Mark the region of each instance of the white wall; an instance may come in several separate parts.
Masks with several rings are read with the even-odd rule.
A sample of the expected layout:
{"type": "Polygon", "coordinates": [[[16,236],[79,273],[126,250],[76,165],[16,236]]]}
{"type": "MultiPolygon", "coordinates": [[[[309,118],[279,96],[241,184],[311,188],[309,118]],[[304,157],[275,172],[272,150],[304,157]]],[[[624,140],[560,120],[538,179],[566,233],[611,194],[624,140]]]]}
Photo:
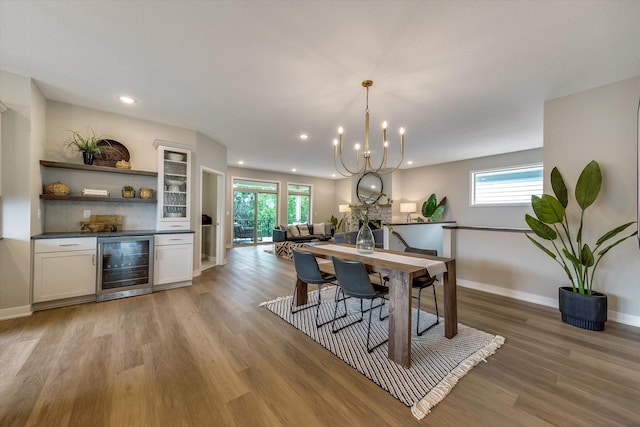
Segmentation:
{"type": "Polygon", "coordinates": [[[0,318],[4,318],[27,314],[30,310],[30,244],[32,217],[37,214],[32,207],[34,197],[32,193],[33,183],[32,134],[36,145],[40,143],[40,124],[32,123],[32,115],[37,120],[43,115],[44,107],[42,95],[32,87],[31,79],[11,73],[0,71],[0,91],[3,103],[8,107],[2,115],[2,165],[0,173],[2,174],[3,238],[0,242],[0,318]]]}
{"type": "Polygon", "coordinates": [[[489,226],[520,228],[527,227],[524,221],[524,214],[529,212],[529,205],[497,207],[493,206],[470,207],[470,175],[471,171],[543,162],[543,154],[542,149],[529,150],[436,165],[399,171],[402,184],[401,193],[394,196],[394,204],[398,206],[400,202],[416,202],[420,213],[423,202],[434,192],[439,200],[443,197],[447,196],[447,203],[443,220],[454,220],[460,225],[489,226]]]}
{"type": "MultiPolygon", "coordinates": [[[[599,161],[603,174],[603,185],[599,198],[586,212],[585,240],[593,242],[601,235],[614,227],[636,219],[638,202],[637,173],[637,111],[640,94],[640,76],[550,101],[545,104],[544,119],[545,123],[544,136],[545,140],[544,159],[547,192],[551,192],[547,177],[554,165],[558,167],[570,189],[571,197],[580,172],[590,160],[599,161]]],[[[631,239],[612,250],[600,263],[594,288],[607,293],[610,310],[633,319],[640,325],[640,252],[637,239],[631,239]]],[[[559,283],[567,282],[559,270],[557,276],[559,283]]]]}
{"type": "Polygon", "coordinates": [[[77,163],[82,163],[81,153],[65,147],[65,142],[70,134],[67,130],[74,130],[85,134],[88,128],[94,129],[96,134],[122,143],[130,153],[130,162],[133,169],[145,171],[157,171],[157,161],[153,144],[156,139],[176,142],[191,146],[196,147],[196,132],[191,130],[107,112],[54,101],[47,101],[46,130],[47,142],[45,156],[47,160],[77,163]]]}

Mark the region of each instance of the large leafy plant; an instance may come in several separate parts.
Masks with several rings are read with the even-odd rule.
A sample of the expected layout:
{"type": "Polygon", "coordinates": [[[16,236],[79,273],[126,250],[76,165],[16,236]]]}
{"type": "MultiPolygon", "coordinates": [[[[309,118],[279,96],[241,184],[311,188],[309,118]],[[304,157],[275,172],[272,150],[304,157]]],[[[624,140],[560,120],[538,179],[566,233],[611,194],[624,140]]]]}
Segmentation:
{"type": "Polygon", "coordinates": [[[614,247],[630,237],[637,235],[637,230],[628,236],[612,241],[614,237],[635,223],[634,221],[621,225],[605,233],[596,241],[595,246],[583,242],[584,220],[585,210],[594,203],[600,192],[602,181],[602,174],[599,164],[595,161],[591,161],[583,170],[578,179],[575,189],[575,199],[581,210],[579,222],[574,240],[566,211],[568,204],[568,192],[564,181],[558,169],[554,167],[551,173],[551,184],[555,197],[544,193],[542,197],[532,196],[531,202],[536,218],[526,213],[525,219],[530,228],[537,236],[551,244],[552,250],[531,236],[527,236],[535,245],[552,258],[563,268],[572,285],[573,292],[591,295],[593,281],[597,267],[602,258],[614,247]]]}
{"type": "Polygon", "coordinates": [[[442,216],[445,209],[446,200],[448,200],[444,196],[438,204],[437,199],[435,193],[430,195],[428,199],[424,202],[421,209],[423,216],[432,222],[438,221],[442,216]]]}

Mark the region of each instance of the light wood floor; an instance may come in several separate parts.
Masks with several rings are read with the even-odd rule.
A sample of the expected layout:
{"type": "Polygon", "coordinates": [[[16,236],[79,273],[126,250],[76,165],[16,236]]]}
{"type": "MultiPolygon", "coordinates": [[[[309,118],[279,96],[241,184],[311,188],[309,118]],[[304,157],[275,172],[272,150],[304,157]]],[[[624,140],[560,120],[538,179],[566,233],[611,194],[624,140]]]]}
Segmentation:
{"type": "Polygon", "coordinates": [[[189,287],[143,296],[38,312],[27,318],[0,321],[0,426],[326,426],[618,426],[640,425],[640,329],[608,322],[606,332],[586,332],[561,323],[557,310],[461,288],[459,292],[459,322],[506,337],[506,344],[486,362],[476,366],[424,420],[414,420],[409,409],[326,350],[257,304],[293,292],[294,274],[292,263],[265,252],[265,246],[230,249],[228,265],[208,270],[189,287]]]}

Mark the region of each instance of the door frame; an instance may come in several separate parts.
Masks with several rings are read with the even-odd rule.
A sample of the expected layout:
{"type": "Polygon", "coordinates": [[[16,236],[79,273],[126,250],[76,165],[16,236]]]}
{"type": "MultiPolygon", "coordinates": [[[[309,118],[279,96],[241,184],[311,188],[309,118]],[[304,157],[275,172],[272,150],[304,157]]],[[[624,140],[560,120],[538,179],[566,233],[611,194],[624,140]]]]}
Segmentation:
{"type": "MultiPolygon", "coordinates": [[[[224,241],[225,219],[225,211],[226,173],[204,166],[200,166],[200,203],[199,214],[201,219],[203,212],[203,178],[205,173],[216,175],[216,216],[214,225],[215,227],[215,265],[224,265],[225,261],[226,246],[224,241]]],[[[199,263],[198,268],[200,271],[203,263],[198,254],[199,263]]],[[[197,222],[201,224],[201,220],[197,222]]]]}

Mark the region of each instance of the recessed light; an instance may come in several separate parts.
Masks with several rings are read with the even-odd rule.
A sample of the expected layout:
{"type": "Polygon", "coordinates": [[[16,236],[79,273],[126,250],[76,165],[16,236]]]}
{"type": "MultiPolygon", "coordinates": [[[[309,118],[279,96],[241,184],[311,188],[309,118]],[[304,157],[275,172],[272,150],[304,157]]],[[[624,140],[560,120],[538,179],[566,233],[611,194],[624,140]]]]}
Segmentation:
{"type": "Polygon", "coordinates": [[[299,138],[302,140],[307,140],[309,138],[308,134],[304,133],[303,133],[299,135],[299,138]]]}
{"type": "Polygon", "coordinates": [[[243,165],[244,163],[245,162],[241,160],[237,162],[239,163],[237,164],[243,165]]]}
{"type": "Polygon", "coordinates": [[[413,161],[408,161],[407,163],[408,165],[412,165],[413,163],[413,161]]]}
{"type": "Polygon", "coordinates": [[[297,170],[298,169],[294,168],[293,167],[292,172],[296,172],[297,170]]]}
{"type": "Polygon", "coordinates": [[[128,104],[132,104],[137,102],[135,99],[128,96],[120,96],[119,98],[123,103],[128,104]]]}
{"type": "Polygon", "coordinates": [[[335,177],[336,177],[336,174],[333,174],[330,176],[335,177]]]}

